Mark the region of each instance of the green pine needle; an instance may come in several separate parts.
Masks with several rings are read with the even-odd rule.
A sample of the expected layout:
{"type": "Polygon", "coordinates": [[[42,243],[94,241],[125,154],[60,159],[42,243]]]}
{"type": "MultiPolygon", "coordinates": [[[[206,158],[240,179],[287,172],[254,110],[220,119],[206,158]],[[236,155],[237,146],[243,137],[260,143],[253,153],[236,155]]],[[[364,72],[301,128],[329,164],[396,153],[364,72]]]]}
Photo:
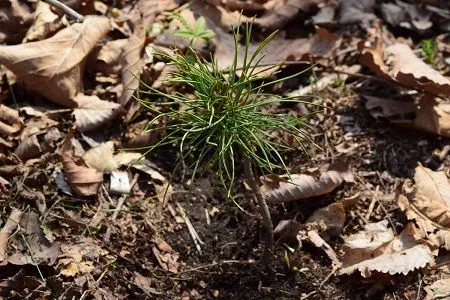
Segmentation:
{"type": "Polygon", "coordinates": [[[237,37],[239,33],[235,34],[235,49],[233,65],[227,71],[219,70],[217,62],[209,62],[194,54],[186,55],[175,49],[172,55],[158,53],[177,66],[178,70],[171,74],[168,84],[188,86],[195,92],[190,96],[183,93],[167,94],[147,86],[149,94],[161,96],[169,100],[169,102],[157,103],[142,99],[141,104],[157,116],[149,122],[145,132],[157,130],[154,126],[158,120],[163,118],[167,135],[156,145],[148,149],[151,151],[163,145],[171,145],[175,144],[179,146],[179,154],[177,166],[186,165],[193,168],[193,178],[199,169],[203,171],[213,167],[230,196],[236,175],[236,164],[244,156],[265,172],[273,173],[278,168],[288,172],[280,152],[291,149],[282,139],[276,136],[276,132],[288,133],[297,141],[302,149],[304,140],[312,141],[309,134],[304,130],[307,126],[306,117],[296,118],[285,114],[267,113],[262,110],[268,106],[285,102],[301,102],[300,100],[271,94],[263,93],[262,89],[271,84],[281,81],[280,79],[260,84],[261,78],[257,76],[257,64],[260,60],[261,52],[274,35],[273,34],[263,41],[253,54],[249,53],[251,26],[246,26],[245,56],[241,65],[238,66],[238,44],[237,37]],[[239,70],[240,76],[235,75],[239,70]]]}

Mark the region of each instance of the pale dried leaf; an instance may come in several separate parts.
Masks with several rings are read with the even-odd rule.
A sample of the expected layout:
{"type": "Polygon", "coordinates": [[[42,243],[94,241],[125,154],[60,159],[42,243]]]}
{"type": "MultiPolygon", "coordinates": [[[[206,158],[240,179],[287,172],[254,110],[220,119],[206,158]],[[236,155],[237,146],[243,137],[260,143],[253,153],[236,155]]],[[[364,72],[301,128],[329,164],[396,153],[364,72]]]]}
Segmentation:
{"type": "Polygon", "coordinates": [[[85,163],[81,157],[75,155],[75,149],[73,141],[73,130],[70,130],[62,144],[61,148],[59,150],[60,155],[66,177],[73,190],[80,195],[88,196],[97,194],[98,189],[103,181],[103,173],[95,169],[87,167],[85,163]]]}
{"type": "Polygon", "coordinates": [[[95,62],[94,69],[99,71],[107,75],[112,74],[116,74],[121,71],[120,60],[121,54],[124,49],[128,44],[128,39],[119,39],[117,40],[113,40],[108,42],[102,47],[97,56],[95,62]]]}
{"type": "Polygon", "coordinates": [[[29,28],[23,41],[23,43],[40,40],[44,39],[52,34],[58,30],[62,25],[62,18],[56,14],[52,11],[50,5],[42,1],[39,1],[36,8],[35,12],[32,26],[29,28]]]}
{"type": "Polygon", "coordinates": [[[387,226],[387,220],[381,222],[367,225],[365,231],[358,233],[347,238],[343,248],[344,254],[342,267],[339,271],[340,274],[350,274],[357,270],[365,277],[371,276],[373,271],[391,274],[406,274],[416,269],[425,267],[429,263],[433,261],[433,257],[438,253],[433,251],[426,245],[416,242],[421,238],[420,234],[414,224],[409,223],[399,236],[394,237],[393,232],[387,226]]]}
{"type": "Polygon", "coordinates": [[[120,105],[109,101],[105,101],[100,99],[96,96],[89,96],[82,94],[78,94],[74,99],[78,107],[74,109],[73,114],[75,118],[75,124],[77,127],[77,129],[83,132],[92,130],[100,127],[112,120],[123,111],[120,105]]]}
{"type": "Polygon", "coordinates": [[[416,168],[414,178],[415,184],[413,185],[411,181],[407,180],[404,184],[401,192],[398,196],[399,205],[402,210],[405,211],[410,219],[416,219],[425,230],[433,232],[434,228],[450,229],[450,185],[447,177],[443,171],[433,171],[419,164],[416,168]]]}
{"type": "Polygon", "coordinates": [[[433,94],[441,94],[450,95],[450,80],[443,76],[437,71],[417,57],[408,45],[399,43],[390,46],[384,49],[378,45],[376,48],[364,46],[362,50],[361,62],[371,69],[379,75],[399,83],[413,88],[420,89],[433,94]]]}
{"type": "Polygon", "coordinates": [[[353,181],[353,177],[350,166],[334,165],[327,171],[322,173],[319,178],[310,175],[302,174],[292,174],[290,177],[290,182],[280,182],[279,188],[273,190],[265,193],[266,201],[273,204],[309,198],[329,193],[345,181],[351,182],[353,181]]]}
{"type": "Polygon", "coordinates": [[[103,173],[108,173],[119,168],[120,166],[114,158],[114,151],[115,147],[114,142],[108,141],[88,150],[83,156],[83,159],[88,167],[93,168],[103,173]]]}
{"type": "Polygon", "coordinates": [[[56,103],[68,107],[75,107],[76,103],[73,99],[82,89],[83,62],[91,50],[100,39],[109,31],[110,27],[109,21],[106,17],[94,16],[87,16],[83,23],[74,24],[60,31],[52,37],[42,41],[10,46],[0,46],[0,63],[5,65],[8,69],[12,71],[20,82],[24,83],[29,90],[36,92],[56,103]]]}
{"type": "Polygon", "coordinates": [[[424,288],[427,292],[427,297],[426,295],[425,300],[440,299],[444,299],[444,300],[449,298],[448,295],[450,292],[450,278],[442,278],[444,279],[439,279],[435,281],[430,285],[424,288]]]}

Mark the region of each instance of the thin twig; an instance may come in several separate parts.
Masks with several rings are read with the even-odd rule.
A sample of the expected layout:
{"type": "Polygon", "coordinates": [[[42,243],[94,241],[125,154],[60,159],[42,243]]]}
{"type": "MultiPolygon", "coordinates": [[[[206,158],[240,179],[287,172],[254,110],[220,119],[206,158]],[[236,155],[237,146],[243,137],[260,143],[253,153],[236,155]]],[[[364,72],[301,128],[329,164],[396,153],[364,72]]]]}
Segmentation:
{"type": "Polygon", "coordinates": [[[80,22],[80,23],[84,21],[84,17],[80,14],[68,6],[57,0],[41,0],[51,6],[56,8],[60,10],[66,14],[67,15],[73,18],[78,22],[80,22]]]}

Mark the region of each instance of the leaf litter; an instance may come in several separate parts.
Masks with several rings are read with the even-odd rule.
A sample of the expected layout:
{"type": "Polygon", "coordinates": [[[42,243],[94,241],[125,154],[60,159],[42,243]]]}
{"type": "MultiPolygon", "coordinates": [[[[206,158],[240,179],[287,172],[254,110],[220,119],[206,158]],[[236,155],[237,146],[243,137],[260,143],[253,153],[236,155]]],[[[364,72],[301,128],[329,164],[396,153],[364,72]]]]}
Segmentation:
{"type": "MultiPolygon", "coordinates": [[[[6,296],[16,293],[27,296],[32,289],[43,289],[42,294],[58,297],[65,290],[67,297],[84,298],[88,294],[98,298],[113,293],[121,298],[166,296],[204,299],[245,295],[251,298],[303,297],[302,292],[316,293],[319,286],[325,298],[357,294],[355,282],[373,290],[379,282],[380,274],[402,274],[389,280],[405,284],[393,287],[394,298],[420,295],[441,296],[442,267],[435,269],[450,246],[447,219],[448,158],[445,152],[435,161],[436,149],[445,149],[446,140],[435,136],[449,137],[448,112],[449,73],[445,34],[450,14],[444,4],[431,2],[424,5],[401,1],[206,1],[192,1],[190,6],[180,8],[176,1],[138,1],[109,7],[98,1],[73,7],[85,14],[85,23],[76,24],[43,2],[32,4],[9,0],[0,9],[0,94],[0,197],[5,213],[22,212],[14,226],[5,214],[2,235],[3,272],[15,265],[22,268],[2,277],[0,293],[6,296]],[[196,52],[208,58],[211,51],[221,68],[226,68],[232,60],[233,41],[230,26],[249,21],[256,15],[251,50],[263,36],[276,29],[281,31],[264,52],[263,64],[289,62],[261,72],[276,78],[303,70],[311,61],[317,64],[298,77],[273,85],[268,91],[291,96],[302,96],[321,107],[308,121],[317,130],[314,139],[325,151],[308,148],[309,160],[296,154],[288,162],[294,184],[264,175],[262,181],[275,220],[281,220],[276,228],[278,257],[276,271],[288,278],[295,278],[295,285],[277,277],[269,282],[252,278],[259,245],[258,227],[250,198],[237,193],[233,205],[228,205],[220,190],[204,182],[215,182],[209,173],[202,174],[201,184],[189,181],[191,169],[183,168],[182,174],[172,174],[173,149],[142,157],[143,149],[121,151],[128,146],[155,145],[165,133],[165,122],[161,120],[156,131],[141,137],[139,132],[153,116],[139,110],[133,96],[142,97],[143,83],[168,92],[191,93],[181,86],[167,87],[164,78],[171,68],[149,48],[178,46],[186,52],[189,42],[174,38],[178,29],[170,17],[179,10],[195,24],[202,24],[216,35],[208,41],[193,45],[196,52]],[[418,272],[426,274],[424,291],[408,278],[418,272]],[[372,278],[365,281],[354,277],[347,283],[338,282],[340,276],[353,273],[372,278]],[[400,129],[384,126],[386,121],[410,128],[405,137],[400,129]],[[191,236],[203,242],[199,253],[191,236]],[[345,167],[335,167],[344,159],[352,161],[345,167]],[[27,264],[39,269],[34,275],[27,270],[27,264]],[[224,274],[235,274],[240,280],[235,282],[224,274]],[[183,206],[183,219],[174,209],[183,206]],[[350,128],[359,128],[358,134],[351,134],[350,128]],[[442,35],[433,43],[434,33],[442,35]],[[189,220],[189,231],[184,225],[189,220]]],[[[287,111],[294,116],[313,112],[307,103],[290,107],[273,105],[274,112],[287,111]]],[[[284,180],[290,176],[277,174],[284,180]]]]}

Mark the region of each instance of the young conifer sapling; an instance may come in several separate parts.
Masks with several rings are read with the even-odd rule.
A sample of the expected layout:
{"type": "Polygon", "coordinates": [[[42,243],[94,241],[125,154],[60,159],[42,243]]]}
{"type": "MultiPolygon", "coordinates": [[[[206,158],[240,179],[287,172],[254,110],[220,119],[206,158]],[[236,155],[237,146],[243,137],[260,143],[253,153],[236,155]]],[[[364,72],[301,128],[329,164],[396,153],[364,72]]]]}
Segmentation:
{"type": "Polygon", "coordinates": [[[140,100],[142,105],[151,111],[155,116],[144,131],[149,132],[159,129],[154,125],[160,120],[164,120],[166,134],[157,144],[149,148],[148,152],[164,145],[178,145],[179,153],[175,171],[181,166],[187,166],[193,168],[192,179],[209,168],[213,168],[230,197],[236,180],[237,162],[243,162],[245,177],[257,199],[264,229],[264,264],[269,265],[274,252],[273,226],[268,206],[253,172],[255,167],[265,174],[269,173],[273,174],[278,168],[288,172],[280,152],[291,149],[283,138],[277,138],[274,132],[289,133],[303,149],[302,142],[310,137],[304,129],[307,125],[304,117],[300,118],[277,113],[264,112],[263,108],[283,102],[301,102],[297,99],[266,93],[264,89],[273,84],[298,75],[299,73],[280,79],[265,82],[261,76],[261,69],[258,65],[262,57],[262,51],[273,37],[275,33],[264,40],[250,53],[251,26],[246,26],[243,56],[238,55],[240,45],[238,41],[239,31],[234,35],[235,45],[233,64],[226,70],[221,70],[213,58],[211,62],[199,57],[191,48],[189,56],[176,49],[170,54],[158,53],[178,68],[171,75],[167,83],[171,85],[183,85],[189,87],[193,94],[178,93],[168,94],[147,86],[147,94],[160,96],[166,102],[152,102],[148,99],[140,100]]]}

